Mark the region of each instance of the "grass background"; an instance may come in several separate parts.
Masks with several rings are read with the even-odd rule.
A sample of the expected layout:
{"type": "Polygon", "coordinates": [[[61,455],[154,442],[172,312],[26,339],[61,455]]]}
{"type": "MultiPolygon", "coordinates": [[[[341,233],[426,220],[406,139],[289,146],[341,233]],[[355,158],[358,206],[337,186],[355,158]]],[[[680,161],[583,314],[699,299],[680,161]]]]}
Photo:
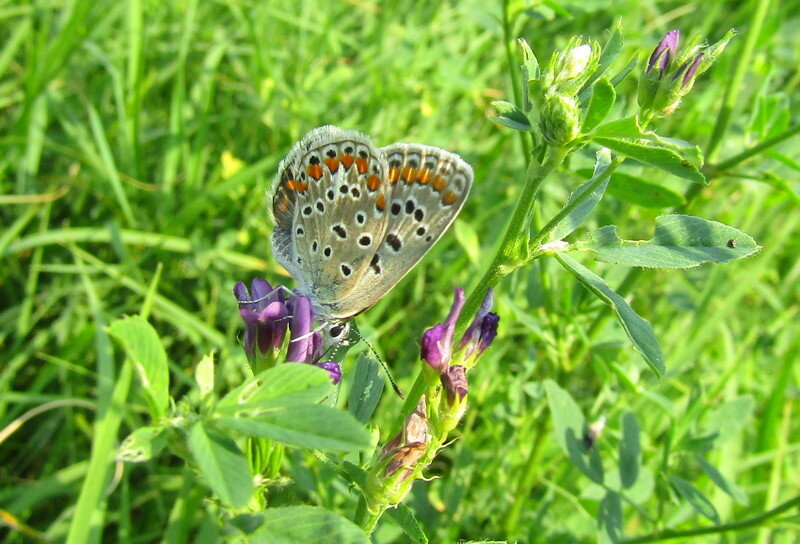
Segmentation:
{"type": "MultiPolygon", "coordinates": [[[[143,422],[144,402],[136,392],[122,405],[111,400],[121,361],[103,330],[109,320],[139,311],[146,291],[161,270],[151,316],[170,353],[174,397],[190,389],[192,370],[203,354],[215,349],[223,386],[241,381],[245,362],[236,338],[242,333],[231,285],[257,277],[291,284],[271,257],[264,195],[280,159],[303,133],[326,122],[371,133],[378,144],[414,140],[456,151],[475,167],[475,188],[458,221],[411,275],[357,322],[406,388],[416,371],[418,340],[424,328],[444,317],[454,285],[469,286],[486,265],[527,167],[516,134],[485,119],[489,101],[511,96],[509,66],[497,2],[239,1],[80,1],[0,2],[0,256],[0,437],[0,500],[6,541],[65,540],[93,446],[106,448],[143,422]]],[[[632,289],[634,307],[652,323],[665,352],[668,375],[660,382],[647,371],[615,322],[596,320],[607,312],[557,266],[520,270],[497,288],[501,335],[471,375],[471,406],[457,439],[431,469],[443,478],[417,485],[409,502],[434,543],[488,537],[533,542],[592,541],[600,492],[570,465],[553,442],[539,381],[550,377],[572,393],[590,419],[609,419],[599,446],[605,459],[614,460],[620,413],[632,409],[642,425],[644,462],[653,485],[637,488],[637,509],[625,505],[627,535],[649,533],[658,521],[680,529],[708,523],[658,490],[662,469],[690,480],[710,498],[723,520],[741,519],[765,510],[800,492],[798,425],[798,231],[798,143],[791,139],[712,181],[687,211],[746,230],[764,247],[756,257],[726,265],[683,271],[646,271],[632,289]],[[679,445],[717,429],[719,420],[738,423],[706,458],[749,494],[749,506],[737,505],[691,464],[679,445]],[[743,409],[733,417],[720,408],[732,400],[743,409]],[[795,193],[777,190],[784,179],[795,193]]],[[[602,41],[618,16],[627,41],[623,61],[638,52],[641,59],[671,27],[717,39],[733,26],[745,36],[760,2],[597,2],[516,3],[512,36],[525,36],[542,60],[575,33],[602,41]]],[[[118,542],[185,541],[212,534],[204,491],[176,457],[164,456],[146,465],[117,467],[109,481],[97,481],[93,539],[118,542]]],[[[798,2],[773,2],[744,80],[737,90],[729,130],[709,160],[716,163],[792,126],[798,91],[798,2]]],[[[711,71],[703,76],[676,114],[653,125],[661,134],[707,144],[744,40],[738,37],[711,71]]],[[[306,502],[348,512],[354,497],[324,468],[295,452],[289,468],[295,481],[281,496],[287,502],[306,502]]],[[[607,195],[588,226],[617,223],[626,238],[648,238],[659,210],[644,208],[607,195]]],[[[541,216],[551,216],[583,179],[571,172],[590,164],[589,150],[548,181],[542,195],[541,216]]],[[[726,542],[796,542],[797,518],[727,537],[726,542]]],[[[635,75],[618,89],[617,114],[635,111],[635,75]]],[[[683,191],[681,182],[630,165],[623,170],[683,191]]],[[[616,286],[627,271],[594,263],[590,267],[616,286]]],[[[403,541],[396,527],[385,521],[377,536],[380,542],[403,541]]],[[[378,412],[387,422],[401,401],[386,395],[378,412]]]]}

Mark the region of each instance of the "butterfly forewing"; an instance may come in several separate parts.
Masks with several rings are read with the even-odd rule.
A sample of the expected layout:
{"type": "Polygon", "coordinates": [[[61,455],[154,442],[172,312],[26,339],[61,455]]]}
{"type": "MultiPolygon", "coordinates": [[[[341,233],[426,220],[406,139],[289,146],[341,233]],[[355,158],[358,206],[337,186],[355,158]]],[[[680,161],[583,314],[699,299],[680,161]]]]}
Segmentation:
{"type": "Polygon", "coordinates": [[[387,166],[385,181],[391,189],[386,202],[387,221],[384,234],[360,280],[358,288],[346,294],[329,306],[331,315],[339,318],[352,316],[372,306],[411,270],[444,233],[460,211],[467,197],[473,181],[472,168],[457,155],[438,148],[416,144],[393,144],[379,150],[385,158],[387,166]]]}
{"type": "Polygon", "coordinates": [[[311,297],[318,311],[328,318],[336,317],[328,308],[349,295],[357,296],[360,281],[384,235],[387,220],[386,205],[391,188],[385,178],[386,166],[384,159],[364,134],[328,126],[314,130],[294,147],[279,169],[279,175],[273,196],[273,214],[276,226],[273,235],[273,248],[277,259],[300,281],[299,291],[311,297]]]}

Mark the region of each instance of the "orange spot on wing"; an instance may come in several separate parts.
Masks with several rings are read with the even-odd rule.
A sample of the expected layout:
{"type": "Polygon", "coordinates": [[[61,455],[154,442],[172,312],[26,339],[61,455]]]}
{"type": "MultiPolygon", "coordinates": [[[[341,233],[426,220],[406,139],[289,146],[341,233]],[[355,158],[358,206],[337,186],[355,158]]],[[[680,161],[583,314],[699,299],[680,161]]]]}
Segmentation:
{"type": "Polygon", "coordinates": [[[404,166],[401,173],[401,178],[407,183],[411,182],[415,174],[415,169],[414,169],[409,166],[404,166]]]}
{"type": "Polygon", "coordinates": [[[340,162],[344,165],[345,169],[349,169],[354,161],[354,156],[345,154],[340,157],[340,162]]]}
{"type": "Polygon", "coordinates": [[[430,170],[420,168],[417,173],[418,175],[418,182],[423,185],[427,184],[430,179],[431,175],[431,174],[430,170]]]}
{"type": "Polygon", "coordinates": [[[446,186],[446,182],[445,178],[442,177],[437,175],[438,176],[434,176],[432,184],[433,188],[437,191],[441,192],[444,188],[446,186]]]}
{"type": "Polygon", "coordinates": [[[448,191],[444,193],[442,197],[442,201],[444,205],[450,205],[454,204],[457,200],[458,198],[456,194],[451,191],[448,191]]]}
{"type": "Polygon", "coordinates": [[[339,167],[339,162],[337,159],[328,157],[324,159],[324,163],[328,166],[329,170],[333,173],[337,172],[337,171],[339,167]]]}
{"type": "MultiPolygon", "coordinates": [[[[284,183],[286,189],[289,191],[295,191],[303,193],[307,190],[308,184],[298,180],[289,180],[284,183]]],[[[284,197],[288,198],[285,194],[284,197]]]]}
{"type": "Polygon", "coordinates": [[[358,172],[362,174],[364,174],[367,172],[368,166],[367,160],[360,157],[356,159],[355,160],[358,172]]]}
{"type": "Polygon", "coordinates": [[[379,194],[376,200],[376,208],[381,211],[385,210],[386,204],[385,194],[379,194]]]}
{"type": "Polygon", "coordinates": [[[318,164],[312,164],[307,167],[307,171],[309,175],[316,180],[320,179],[323,174],[322,167],[318,164]]]}
{"type": "Polygon", "coordinates": [[[370,191],[374,191],[378,189],[380,185],[380,178],[378,175],[374,174],[370,176],[369,177],[367,181],[367,186],[370,191]]]}
{"type": "Polygon", "coordinates": [[[393,167],[389,169],[389,171],[388,178],[391,183],[395,183],[399,180],[400,174],[399,168],[393,167]]]}

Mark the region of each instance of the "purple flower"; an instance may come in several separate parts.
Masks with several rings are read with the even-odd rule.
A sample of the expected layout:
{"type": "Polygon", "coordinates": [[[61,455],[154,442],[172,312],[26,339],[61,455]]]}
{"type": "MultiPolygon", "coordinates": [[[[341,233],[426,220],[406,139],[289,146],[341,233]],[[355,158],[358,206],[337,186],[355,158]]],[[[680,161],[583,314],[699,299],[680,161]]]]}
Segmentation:
{"type": "Polygon", "coordinates": [[[670,63],[677,55],[678,45],[680,34],[680,30],[670,30],[662,39],[654,50],[649,59],[646,73],[650,73],[658,64],[658,70],[662,75],[668,68],[670,63]]]}
{"type": "Polygon", "coordinates": [[[254,279],[251,284],[252,298],[244,283],[239,282],[234,286],[233,291],[238,303],[240,314],[246,325],[244,340],[244,348],[248,358],[252,360],[255,356],[256,346],[261,354],[266,355],[270,350],[274,351],[280,348],[284,340],[289,312],[281,286],[272,287],[265,279],[254,279]]]}
{"type": "Polygon", "coordinates": [[[689,93],[697,77],[708,69],[724,50],[727,44],[734,35],[734,31],[729,31],[722,39],[711,45],[701,44],[699,39],[690,39],[681,52],[678,49],[680,34],[679,30],[672,30],[665,35],[654,50],[639,81],[638,102],[644,119],[657,115],[668,115],[676,110],[684,96],[689,93]]]}
{"type": "Polygon", "coordinates": [[[447,394],[448,398],[451,403],[455,402],[456,400],[461,401],[465,398],[468,392],[468,385],[465,366],[459,365],[454,365],[447,368],[445,372],[441,376],[441,382],[447,394]]]}
{"type": "Polygon", "coordinates": [[[477,313],[475,318],[465,333],[459,345],[459,350],[466,348],[464,355],[465,358],[469,357],[474,353],[478,356],[491,344],[497,334],[498,323],[500,318],[497,314],[489,311],[493,305],[493,291],[490,287],[484,298],[481,306],[477,313]]]}
{"type": "Polygon", "coordinates": [[[466,371],[492,342],[497,334],[499,316],[491,311],[493,303],[493,294],[491,289],[488,290],[474,319],[453,351],[453,337],[456,323],[465,303],[464,290],[456,287],[454,300],[445,323],[438,323],[424,332],[421,344],[421,358],[439,374],[442,385],[447,393],[447,398],[451,405],[457,402],[461,404],[468,392],[466,371]],[[456,364],[451,364],[455,356],[456,364]]]}
{"type": "Polygon", "coordinates": [[[452,356],[452,346],[455,327],[457,321],[465,302],[464,292],[462,288],[456,288],[454,299],[450,312],[444,324],[437,324],[433,327],[425,331],[421,343],[421,358],[435,369],[441,374],[449,364],[452,356]]]}
{"type": "Polygon", "coordinates": [[[277,351],[283,345],[287,326],[290,330],[290,340],[286,355],[286,362],[313,364],[327,371],[335,385],[340,381],[342,374],[340,366],[334,361],[319,362],[324,353],[322,333],[314,330],[314,318],[311,301],[305,296],[293,295],[287,300],[283,292],[285,288],[278,286],[273,287],[265,279],[256,279],[251,283],[252,297],[244,284],[240,282],[235,285],[233,291],[237,298],[241,315],[246,325],[244,340],[244,350],[251,361],[255,356],[256,346],[261,354],[277,351]]]}
{"type": "Polygon", "coordinates": [[[701,52],[692,60],[691,64],[687,61],[678,69],[673,77],[673,81],[676,80],[683,75],[681,83],[681,89],[686,88],[692,81],[695,74],[702,60],[704,53],[701,52]]]}
{"type": "Polygon", "coordinates": [[[322,334],[313,330],[313,318],[312,305],[309,298],[301,295],[293,295],[288,302],[292,315],[290,328],[291,336],[286,358],[286,362],[311,363],[315,362],[322,356],[322,334]]]}
{"type": "Polygon", "coordinates": [[[339,364],[333,361],[325,361],[313,363],[314,365],[327,371],[331,379],[334,384],[338,384],[341,379],[342,375],[341,368],[339,364]]]}

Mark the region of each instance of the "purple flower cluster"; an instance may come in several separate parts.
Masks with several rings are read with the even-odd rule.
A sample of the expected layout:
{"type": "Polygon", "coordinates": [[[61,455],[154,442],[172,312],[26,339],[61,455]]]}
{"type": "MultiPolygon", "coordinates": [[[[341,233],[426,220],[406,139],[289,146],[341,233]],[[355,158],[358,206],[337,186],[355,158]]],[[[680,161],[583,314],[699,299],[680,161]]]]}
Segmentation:
{"type": "MultiPolygon", "coordinates": [[[[673,60],[677,58],[680,35],[680,30],[671,30],[662,39],[654,50],[649,59],[646,73],[650,73],[655,68],[657,68],[659,77],[668,72],[673,60]]],[[[673,74],[672,79],[674,81],[681,77],[681,87],[684,88],[691,82],[705,53],[699,52],[691,59],[685,61],[681,65],[673,74]]]]}
{"type": "Polygon", "coordinates": [[[460,364],[451,364],[455,358],[459,362],[474,362],[492,342],[497,334],[499,315],[490,311],[493,305],[493,294],[491,288],[487,292],[481,306],[472,322],[459,342],[457,349],[453,352],[453,338],[457,321],[465,303],[464,291],[460,288],[456,288],[453,302],[449,314],[444,323],[438,323],[424,332],[421,344],[421,358],[431,366],[440,376],[441,381],[451,401],[464,399],[468,391],[466,374],[467,366],[460,364]]]}
{"type": "Polygon", "coordinates": [[[326,370],[335,384],[341,380],[341,369],[337,362],[331,361],[320,361],[324,352],[322,334],[313,328],[314,319],[311,301],[307,297],[294,294],[288,297],[284,293],[289,290],[280,285],[272,286],[265,279],[253,279],[250,293],[244,283],[239,282],[232,288],[240,310],[240,314],[246,325],[244,340],[244,348],[249,360],[253,360],[257,356],[256,349],[262,356],[273,356],[282,348],[287,329],[291,332],[286,357],[287,362],[312,364],[326,370]]]}

